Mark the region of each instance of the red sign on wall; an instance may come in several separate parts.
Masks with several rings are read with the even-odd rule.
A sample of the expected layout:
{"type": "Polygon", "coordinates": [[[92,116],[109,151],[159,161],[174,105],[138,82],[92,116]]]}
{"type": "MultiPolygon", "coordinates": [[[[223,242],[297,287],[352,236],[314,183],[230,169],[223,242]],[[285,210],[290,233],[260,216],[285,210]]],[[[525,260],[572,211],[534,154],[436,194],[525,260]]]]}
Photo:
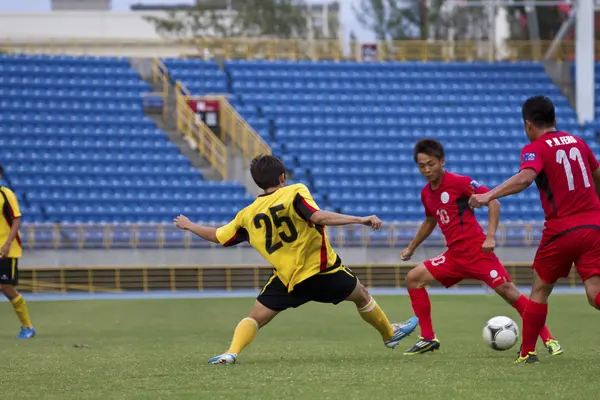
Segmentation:
{"type": "Polygon", "coordinates": [[[196,113],[197,119],[202,121],[208,126],[212,128],[219,126],[219,119],[220,101],[216,100],[188,100],[187,102],[191,109],[196,113]]]}

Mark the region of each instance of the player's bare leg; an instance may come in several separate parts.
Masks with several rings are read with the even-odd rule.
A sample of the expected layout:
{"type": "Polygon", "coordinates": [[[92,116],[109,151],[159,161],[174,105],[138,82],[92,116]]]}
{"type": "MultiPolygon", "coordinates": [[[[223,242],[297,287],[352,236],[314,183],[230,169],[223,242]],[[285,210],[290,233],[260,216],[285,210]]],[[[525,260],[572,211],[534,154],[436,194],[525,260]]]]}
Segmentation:
{"type": "Polygon", "coordinates": [[[393,348],[404,338],[414,331],[418,323],[418,319],[414,317],[402,323],[397,323],[391,324],[386,315],[374,299],[368,292],[366,288],[357,280],[356,287],[346,300],[354,302],[362,319],[379,331],[386,347],[393,348]]]}
{"type": "Polygon", "coordinates": [[[32,339],[36,334],[30,319],[26,302],[20,293],[19,293],[14,285],[6,284],[4,285],[0,285],[0,290],[11,303],[21,323],[21,329],[17,339],[32,339]]]}
{"type": "Polygon", "coordinates": [[[589,278],[584,281],[585,289],[589,304],[596,309],[600,310],[600,276],[596,275],[589,278]]]}
{"type": "Polygon", "coordinates": [[[545,283],[536,273],[533,280],[531,296],[523,314],[522,345],[521,351],[514,363],[534,363],[539,361],[536,352],[536,345],[537,339],[545,324],[548,311],[548,299],[554,287],[554,283],[545,283]]]}
{"type": "Polygon", "coordinates": [[[414,355],[437,350],[440,348],[440,342],[436,337],[433,329],[431,317],[431,303],[425,287],[435,279],[422,262],[407,273],[406,283],[412,306],[415,314],[419,319],[421,334],[416,344],[411,348],[404,352],[404,355],[414,355]]]}
{"type": "MultiPolygon", "coordinates": [[[[494,289],[507,303],[514,307],[521,316],[522,317],[529,300],[526,296],[522,295],[515,285],[511,282],[505,282],[494,288],[494,289]]],[[[541,338],[550,355],[559,355],[563,353],[563,348],[550,332],[547,326],[545,324],[540,334],[540,338],[541,338]]]]}
{"type": "Polygon", "coordinates": [[[257,300],[254,304],[248,316],[239,322],[235,330],[230,347],[227,352],[218,356],[212,358],[207,362],[210,364],[230,364],[235,363],[238,355],[244,348],[252,342],[258,330],[270,322],[279,312],[270,309],[266,307],[257,300]]]}

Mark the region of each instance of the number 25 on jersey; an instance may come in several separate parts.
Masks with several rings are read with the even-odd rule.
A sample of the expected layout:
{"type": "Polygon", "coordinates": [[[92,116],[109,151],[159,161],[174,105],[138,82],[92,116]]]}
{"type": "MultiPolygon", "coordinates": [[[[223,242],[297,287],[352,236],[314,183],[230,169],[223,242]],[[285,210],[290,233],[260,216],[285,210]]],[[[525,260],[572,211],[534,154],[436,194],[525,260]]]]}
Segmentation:
{"type": "Polygon", "coordinates": [[[281,231],[277,231],[279,237],[283,242],[290,243],[294,242],[298,237],[297,230],[289,216],[281,216],[277,213],[285,208],[281,204],[270,208],[269,211],[271,218],[266,214],[262,213],[256,215],[254,219],[254,224],[256,229],[260,229],[263,225],[265,229],[265,244],[267,253],[271,254],[280,249],[284,244],[280,241],[273,243],[273,233],[272,224],[275,224],[276,228],[280,228],[286,225],[289,231],[289,235],[285,230],[281,231]]]}

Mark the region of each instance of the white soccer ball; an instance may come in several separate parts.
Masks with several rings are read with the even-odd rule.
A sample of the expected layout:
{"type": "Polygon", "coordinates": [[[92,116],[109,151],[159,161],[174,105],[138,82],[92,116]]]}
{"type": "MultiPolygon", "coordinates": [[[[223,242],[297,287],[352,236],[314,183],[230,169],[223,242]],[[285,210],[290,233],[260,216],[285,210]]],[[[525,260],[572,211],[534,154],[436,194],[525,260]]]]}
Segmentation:
{"type": "Polygon", "coordinates": [[[499,351],[504,351],[512,348],[519,338],[519,326],[511,319],[504,316],[496,316],[488,321],[483,329],[483,340],[493,349],[499,351]]]}

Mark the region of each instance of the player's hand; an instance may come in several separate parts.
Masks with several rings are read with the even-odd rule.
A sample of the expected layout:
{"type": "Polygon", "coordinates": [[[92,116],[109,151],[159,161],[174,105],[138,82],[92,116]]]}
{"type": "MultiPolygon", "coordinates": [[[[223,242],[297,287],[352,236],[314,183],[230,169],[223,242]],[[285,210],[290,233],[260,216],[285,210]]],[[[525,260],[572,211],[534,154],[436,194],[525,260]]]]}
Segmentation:
{"type": "Polygon", "coordinates": [[[361,217],[361,224],[363,225],[372,227],[373,230],[380,230],[383,224],[381,220],[376,216],[374,215],[373,215],[365,217],[361,217]]]}
{"type": "Polygon", "coordinates": [[[400,254],[400,257],[402,261],[407,261],[411,259],[413,254],[414,254],[414,250],[410,249],[411,248],[407,248],[403,250],[402,250],[400,254]]]}
{"type": "Polygon", "coordinates": [[[474,194],[470,197],[469,202],[469,206],[473,208],[480,208],[484,206],[487,206],[491,200],[487,193],[485,194],[474,194]]]}
{"type": "Polygon", "coordinates": [[[7,258],[8,256],[9,250],[10,252],[11,243],[7,242],[0,248],[0,258],[7,258]]]}
{"type": "Polygon", "coordinates": [[[191,224],[192,224],[190,220],[185,216],[183,215],[179,215],[178,217],[174,218],[174,221],[177,227],[184,230],[188,230],[191,224]]]}
{"type": "Polygon", "coordinates": [[[482,247],[484,253],[490,253],[494,251],[495,247],[495,238],[493,237],[486,237],[482,247]]]}

